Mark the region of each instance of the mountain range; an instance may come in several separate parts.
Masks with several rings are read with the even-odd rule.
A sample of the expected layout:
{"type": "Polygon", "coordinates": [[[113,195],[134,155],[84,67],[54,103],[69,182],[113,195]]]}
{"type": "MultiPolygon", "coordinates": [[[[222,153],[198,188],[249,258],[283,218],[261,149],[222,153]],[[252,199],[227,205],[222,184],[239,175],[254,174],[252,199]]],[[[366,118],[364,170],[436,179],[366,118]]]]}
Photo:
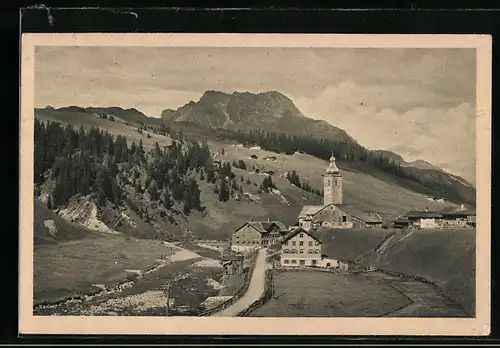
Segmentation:
{"type": "MultiPolygon", "coordinates": [[[[133,124],[158,126],[162,124],[173,128],[182,129],[186,134],[191,131],[192,137],[218,134],[217,139],[223,138],[233,132],[248,132],[254,130],[261,130],[320,139],[326,139],[345,143],[351,145],[360,146],[358,142],[344,130],[334,126],[324,121],[314,120],[303,115],[290,98],[277,91],[271,91],[262,93],[234,92],[230,94],[217,91],[206,91],[198,101],[192,101],[175,110],[167,109],[161,113],[161,118],[149,117],[135,109],[125,109],[118,107],[92,107],[84,108],[73,106],[57,109],[58,112],[103,113],[114,116],[126,123],[133,124]]],[[[390,151],[380,150],[366,151],[379,155],[399,165],[405,174],[416,179],[419,183],[430,188],[435,196],[443,196],[453,201],[475,204],[475,187],[461,177],[449,173],[423,160],[407,162],[399,155],[390,151]]],[[[408,188],[413,189],[415,185],[407,180],[400,181],[408,188]]],[[[351,164],[346,163],[347,168],[351,164]]]]}

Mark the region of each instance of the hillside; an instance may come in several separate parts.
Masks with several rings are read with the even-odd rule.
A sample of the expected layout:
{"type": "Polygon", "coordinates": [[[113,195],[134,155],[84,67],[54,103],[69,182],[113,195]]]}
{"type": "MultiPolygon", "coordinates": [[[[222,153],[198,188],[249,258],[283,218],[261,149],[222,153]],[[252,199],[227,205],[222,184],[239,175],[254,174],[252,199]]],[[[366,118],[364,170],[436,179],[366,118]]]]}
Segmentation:
{"type": "MultiPolygon", "coordinates": [[[[231,167],[239,190],[243,191],[238,201],[235,195],[226,202],[221,202],[214,190],[220,181],[215,185],[200,179],[200,173],[191,172],[198,184],[203,211],[192,211],[187,217],[182,212],[182,202],[174,203],[171,212],[162,208],[161,198],[159,202],[150,202],[148,194],[137,195],[133,180],[125,179],[140,176],[143,186],[148,178],[146,165],[125,169],[121,164],[119,188],[125,193],[124,202],[131,202],[116,208],[109,204],[104,207],[99,207],[96,218],[104,224],[113,227],[124,214],[128,219],[122,219],[115,229],[133,235],[167,238],[175,236],[184,236],[187,229],[195,235],[205,238],[225,238],[237,226],[250,219],[278,219],[289,225],[294,224],[303,205],[322,203],[322,197],[311,193],[297,187],[281,176],[294,170],[298,173],[301,182],[318,191],[322,190],[322,174],[329,163],[313,156],[299,153],[288,155],[262,150],[256,150],[233,143],[222,137],[218,138],[218,131],[199,128],[192,124],[182,129],[171,127],[172,134],[139,133],[135,126],[96,117],[78,111],[64,112],[49,110],[36,113],[37,119],[48,121],[52,120],[65,120],[64,124],[71,124],[77,128],[81,126],[89,130],[96,126],[113,135],[125,136],[129,149],[133,141],[136,145],[142,142],[149,162],[153,160],[152,156],[156,141],[161,148],[172,145],[172,137],[177,138],[181,130],[185,139],[200,139],[200,133],[208,140],[207,144],[213,161],[220,161],[232,164],[241,160],[246,164],[246,169],[231,167]],[[254,171],[274,171],[272,179],[277,189],[277,194],[260,192],[260,186],[265,176],[254,171]],[[148,208],[153,216],[146,222],[140,211],[148,208]],[[176,223],[168,222],[171,216],[176,223]],[[126,223],[131,218],[132,224],[126,223]],[[153,213],[161,213],[163,217],[153,213]]],[[[428,202],[427,197],[433,193],[430,189],[415,182],[413,189],[408,189],[409,183],[379,170],[373,170],[360,163],[338,161],[344,180],[344,201],[364,210],[378,212],[388,221],[412,209],[439,209],[452,204],[448,203],[428,202]]],[[[50,187],[50,180],[43,185],[50,187]]],[[[42,190],[44,198],[48,193],[42,190]]]]}
{"type": "Polygon", "coordinates": [[[49,209],[43,204],[39,200],[35,199],[34,204],[34,241],[35,245],[50,244],[55,244],[62,241],[69,241],[80,240],[85,238],[96,237],[96,235],[89,230],[76,223],[73,223],[63,219],[58,215],[49,209]]]}
{"type": "Polygon", "coordinates": [[[402,274],[422,278],[435,284],[442,293],[461,305],[471,315],[475,314],[475,240],[476,236],[475,229],[413,230],[359,230],[355,231],[335,229],[319,230],[318,234],[325,243],[325,252],[332,257],[353,262],[352,268],[364,269],[368,268],[386,271],[392,274],[402,274]]]}

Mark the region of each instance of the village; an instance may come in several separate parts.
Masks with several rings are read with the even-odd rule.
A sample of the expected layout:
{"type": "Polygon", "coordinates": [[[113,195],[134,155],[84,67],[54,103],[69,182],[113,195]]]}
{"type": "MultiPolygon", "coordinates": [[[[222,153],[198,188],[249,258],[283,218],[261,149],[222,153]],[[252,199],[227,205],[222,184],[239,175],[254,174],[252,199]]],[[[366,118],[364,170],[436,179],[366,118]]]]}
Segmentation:
{"type": "MultiPolygon", "coordinates": [[[[273,263],[273,267],[282,268],[320,268],[344,270],[348,269],[348,264],[334,255],[327,254],[324,242],[318,234],[321,229],[327,233],[329,229],[353,229],[357,229],[384,228],[381,216],[374,212],[363,211],[343,201],[342,176],[335,162],[335,158],[332,154],[329,165],[323,175],[324,192],[323,205],[307,205],[303,207],[294,226],[285,226],[282,222],[269,219],[265,221],[247,221],[237,228],[231,236],[228,248],[221,253],[221,260],[225,274],[240,274],[243,270],[244,255],[260,249],[267,249],[273,255],[279,255],[279,259],[273,263]]],[[[420,210],[412,210],[405,214],[397,217],[389,226],[394,229],[417,229],[476,228],[476,212],[462,204],[459,208],[448,207],[438,211],[430,211],[427,207],[420,210]]]]}

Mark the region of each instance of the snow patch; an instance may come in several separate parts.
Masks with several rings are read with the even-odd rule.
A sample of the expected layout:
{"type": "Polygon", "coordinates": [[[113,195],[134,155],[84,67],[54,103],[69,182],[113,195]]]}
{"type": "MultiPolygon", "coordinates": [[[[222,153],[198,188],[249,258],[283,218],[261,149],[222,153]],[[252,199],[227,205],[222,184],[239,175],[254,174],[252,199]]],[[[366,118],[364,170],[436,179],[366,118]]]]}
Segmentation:
{"type": "Polygon", "coordinates": [[[260,202],[260,197],[255,195],[251,195],[253,194],[246,192],[244,193],[246,197],[247,197],[252,201],[256,202],[260,202]]]}
{"type": "Polygon", "coordinates": [[[176,253],[169,257],[168,258],[169,261],[174,262],[188,260],[202,257],[198,254],[193,252],[185,249],[181,249],[176,252],[176,253]]]}
{"type": "Polygon", "coordinates": [[[44,225],[48,230],[49,234],[53,237],[56,237],[57,235],[57,228],[54,221],[52,220],[44,220],[44,225]]]}
{"type": "MultiPolygon", "coordinates": [[[[143,311],[156,308],[161,308],[166,306],[167,297],[163,291],[148,291],[141,294],[133,295],[122,298],[109,299],[109,300],[99,304],[91,306],[84,314],[87,315],[101,315],[122,309],[128,309],[126,308],[134,309],[138,311],[143,311]]],[[[169,302],[171,307],[174,303],[174,299],[170,297],[169,302]]]]}
{"type": "Polygon", "coordinates": [[[279,198],[287,205],[289,205],[289,202],[287,200],[282,194],[279,190],[271,188],[271,193],[279,198]]]}
{"type": "Polygon", "coordinates": [[[133,273],[141,275],[139,274],[142,274],[142,271],[140,270],[127,270],[126,268],[125,272],[133,273]]]}
{"type": "Polygon", "coordinates": [[[223,289],[224,287],[223,285],[211,278],[207,278],[207,285],[213,288],[213,289],[218,291],[219,290],[223,289]]]}
{"type": "Polygon", "coordinates": [[[211,258],[207,258],[196,262],[192,264],[193,267],[216,268],[222,268],[222,266],[218,260],[210,259],[211,258]]]}
{"type": "Polygon", "coordinates": [[[219,252],[224,250],[224,248],[223,247],[208,243],[197,243],[197,246],[207,249],[213,250],[215,251],[219,251],[219,252]]]}
{"type": "Polygon", "coordinates": [[[213,308],[222,303],[227,301],[233,297],[231,296],[216,296],[212,297],[208,297],[202,304],[205,308],[209,309],[213,308]]]}

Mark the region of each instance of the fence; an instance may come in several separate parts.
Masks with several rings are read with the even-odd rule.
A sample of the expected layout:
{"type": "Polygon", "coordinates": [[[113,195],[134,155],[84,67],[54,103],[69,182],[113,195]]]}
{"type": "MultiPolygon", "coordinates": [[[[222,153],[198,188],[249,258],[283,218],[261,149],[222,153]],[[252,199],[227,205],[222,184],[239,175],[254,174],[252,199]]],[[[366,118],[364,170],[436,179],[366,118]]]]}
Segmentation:
{"type": "Polygon", "coordinates": [[[271,298],[272,298],[274,293],[273,278],[273,270],[266,270],[265,279],[265,283],[264,292],[262,296],[256,301],[246,309],[239,313],[238,316],[247,316],[256,309],[263,305],[265,303],[271,298]]]}
{"type": "Polygon", "coordinates": [[[244,279],[243,284],[233,296],[228,300],[220,304],[213,308],[205,310],[198,315],[200,316],[210,316],[213,314],[223,310],[228,307],[234,303],[245,294],[248,289],[255,267],[255,264],[257,259],[258,251],[254,251],[250,256],[251,263],[250,264],[249,270],[245,275],[244,279]]]}

